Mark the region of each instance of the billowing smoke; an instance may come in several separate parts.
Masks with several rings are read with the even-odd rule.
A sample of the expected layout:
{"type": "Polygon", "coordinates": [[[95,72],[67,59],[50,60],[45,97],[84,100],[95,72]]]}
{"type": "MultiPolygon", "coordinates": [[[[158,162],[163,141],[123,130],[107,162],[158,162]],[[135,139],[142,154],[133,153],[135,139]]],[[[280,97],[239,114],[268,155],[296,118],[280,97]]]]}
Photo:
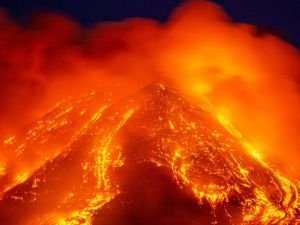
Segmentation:
{"type": "Polygon", "coordinates": [[[49,14],[36,16],[30,23],[23,25],[17,23],[7,16],[3,10],[0,16],[0,81],[0,132],[5,135],[12,133],[40,116],[60,101],[95,89],[108,92],[121,97],[133,92],[151,82],[160,81],[171,84],[196,100],[203,97],[210,101],[213,111],[228,118],[250,143],[267,156],[273,157],[280,163],[299,169],[299,157],[300,107],[299,82],[300,78],[300,55],[298,49],[278,38],[267,33],[259,32],[255,26],[232,22],[220,7],[210,2],[202,1],[194,1],[183,5],[174,12],[166,23],[145,19],[130,19],[122,22],[98,24],[90,28],[84,28],[70,19],[60,15],[49,14]]]}

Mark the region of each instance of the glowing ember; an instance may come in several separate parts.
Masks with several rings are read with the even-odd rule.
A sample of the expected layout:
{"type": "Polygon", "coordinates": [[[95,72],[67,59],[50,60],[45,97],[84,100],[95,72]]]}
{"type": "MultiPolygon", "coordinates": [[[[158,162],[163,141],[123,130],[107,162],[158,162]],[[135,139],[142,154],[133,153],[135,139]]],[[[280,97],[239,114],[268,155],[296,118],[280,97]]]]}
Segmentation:
{"type": "MultiPolygon", "coordinates": [[[[133,203],[144,199],[139,192],[149,195],[146,190],[158,186],[162,191],[160,195],[156,192],[150,194],[154,201],[161,199],[164,192],[164,182],[168,181],[176,190],[177,195],[190,196],[185,198],[198,207],[197,213],[192,215],[194,219],[198,218],[205,223],[234,224],[295,224],[299,207],[299,199],[297,187],[293,183],[271,167],[262,159],[245,146],[246,142],[228,122],[218,118],[224,124],[225,128],[219,123],[217,117],[209,112],[191,105],[173,90],[158,83],[147,87],[132,96],[117,102],[104,101],[97,93],[84,96],[78,100],[63,103],[35,123],[25,132],[25,136],[10,138],[3,143],[4,147],[16,151],[18,161],[22,161],[23,166],[15,169],[13,173],[3,172],[1,183],[5,185],[2,191],[2,199],[0,203],[0,216],[1,224],[55,224],[59,225],[92,224],[105,224],[113,219],[108,216],[113,213],[121,218],[119,224],[128,223],[121,216],[127,204],[133,203]],[[47,155],[32,151],[31,148],[46,148],[47,155]],[[57,139],[55,148],[48,149],[54,139],[57,139]],[[149,187],[148,183],[153,178],[156,186],[149,187]],[[32,165],[32,156],[37,160],[32,165]],[[203,213],[208,215],[201,219],[203,213]],[[163,177],[158,179],[158,175],[163,177]]],[[[139,206],[147,211],[149,206],[155,209],[157,203],[149,201],[147,206],[139,206]]],[[[136,218],[143,216],[147,224],[146,215],[136,213],[136,218]]],[[[186,211],[191,210],[184,204],[180,210],[186,211]]],[[[184,223],[189,225],[188,218],[184,223]]]]}

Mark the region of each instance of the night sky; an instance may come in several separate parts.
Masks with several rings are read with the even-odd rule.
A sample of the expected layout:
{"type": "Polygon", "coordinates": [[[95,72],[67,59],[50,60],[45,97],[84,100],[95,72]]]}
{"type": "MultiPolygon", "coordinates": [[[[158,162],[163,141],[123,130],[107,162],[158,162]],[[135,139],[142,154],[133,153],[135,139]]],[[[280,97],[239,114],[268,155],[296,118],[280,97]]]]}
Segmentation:
{"type": "MultiPolygon", "coordinates": [[[[115,21],[130,17],[147,17],[165,21],[168,17],[171,11],[178,5],[185,1],[181,0],[93,0],[0,0],[0,6],[6,8],[12,16],[21,22],[25,22],[32,13],[43,11],[52,11],[62,13],[72,17],[84,25],[91,25],[98,22],[107,21],[115,21]]],[[[213,0],[223,6],[235,21],[244,22],[258,25],[264,29],[277,34],[300,48],[300,0],[213,0]]]]}

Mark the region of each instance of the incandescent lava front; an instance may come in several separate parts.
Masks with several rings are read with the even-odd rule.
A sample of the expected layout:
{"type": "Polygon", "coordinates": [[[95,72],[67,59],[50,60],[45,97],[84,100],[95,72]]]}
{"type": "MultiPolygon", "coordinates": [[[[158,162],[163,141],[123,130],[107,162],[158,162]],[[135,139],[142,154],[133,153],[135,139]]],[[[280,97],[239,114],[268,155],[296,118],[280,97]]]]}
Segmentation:
{"type": "Polygon", "coordinates": [[[175,91],[160,84],[152,84],[133,95],[120,101],[111,101],[109,97],[93,92],[76,100],[63,103],[27,128],[24,132],[5,140],[1,146],[2,150],[9,152],[9,156],[1,169],[0,186],[0,217],[1,225],[71,225],[79,224],[108,225],[158,224],[162,225],[177,224],[195,225],[216,224],[253,224],[257,225],[278,224],[296,224],[299,210],[299,199],[296,185],[258,156],[251,153],[244,142],[229,131],[207,110],[191,105],[175,91]]]}

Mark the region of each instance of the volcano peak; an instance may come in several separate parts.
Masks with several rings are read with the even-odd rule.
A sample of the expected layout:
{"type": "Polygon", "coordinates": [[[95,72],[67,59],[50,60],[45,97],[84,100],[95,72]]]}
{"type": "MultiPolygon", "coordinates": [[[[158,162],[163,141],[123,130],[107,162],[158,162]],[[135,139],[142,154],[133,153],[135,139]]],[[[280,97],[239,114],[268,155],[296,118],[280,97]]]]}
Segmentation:
{"type": "Polygon", "coordinates": [[[265,163],[254,158],[247,151],[238,138],[231,135],[209,111],[195,107],[174,90],[159,83],[155,83],[124,99],[113,103],[100,99],[98,95],[89,95],[70,104],[61,105],[47,116],[42,118],[26,132],[30,136],[16,141],[9,149],[17,150],[24,149],[17,159],[27,161],[33,156],[40,160],[23,181],[8,186],[3,192],[0,204],[0,220],[3,225],[26,224],[92,224],[96,225],[117,224],[173,224],[178,220],[177,215],[180,211],[184,216],[179,220],[184,224],[209,224],[213,223],[224,224],[295,224],[295,213],[299,203],[297,188],[293,183],[265,163]],[[40,146],[44,150],[55,141],[60,143],[54,146],[59,150],[45,158],[36,156],[36,147],[40,146]],[[168,210],[172,215],[167,215],[168,210]]]}

